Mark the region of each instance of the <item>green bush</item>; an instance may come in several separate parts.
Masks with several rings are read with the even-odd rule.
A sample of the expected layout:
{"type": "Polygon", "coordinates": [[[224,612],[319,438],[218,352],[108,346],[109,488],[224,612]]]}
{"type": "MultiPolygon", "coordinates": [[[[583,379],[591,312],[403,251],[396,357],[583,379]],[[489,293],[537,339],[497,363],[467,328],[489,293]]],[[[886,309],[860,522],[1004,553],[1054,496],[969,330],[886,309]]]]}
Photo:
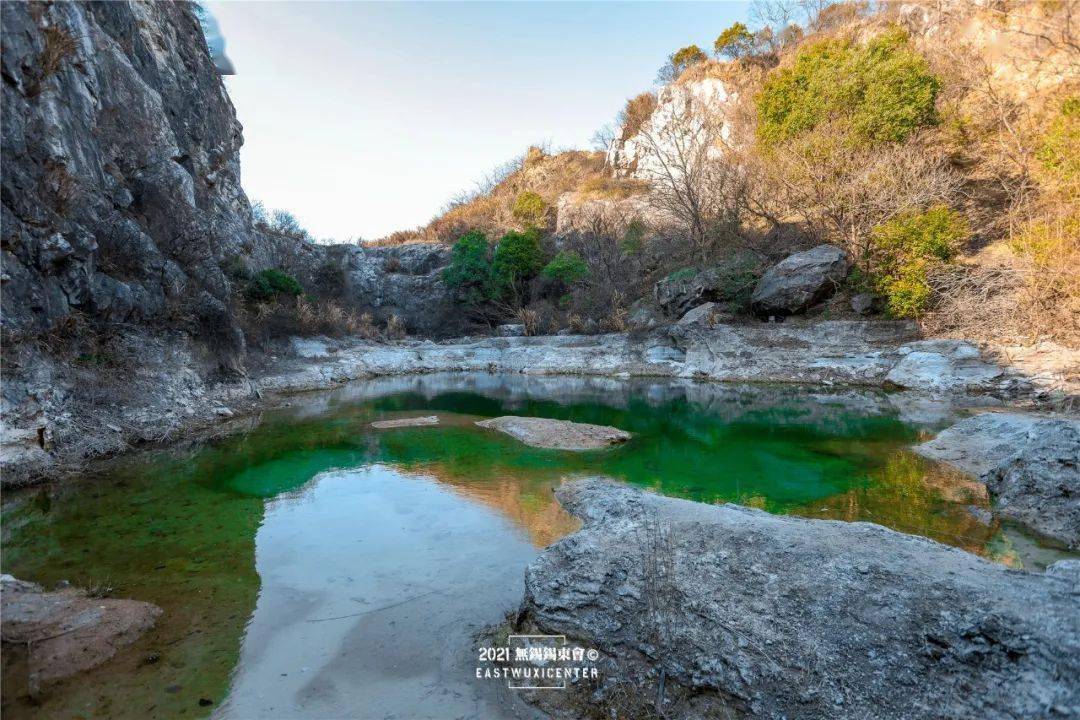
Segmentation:
{"type": "Polygon", "coordinates": [[[459,298],[467,304],[476,305],[490,298],[490,289],[492,265],[490,257],[490,248],[486,235],[480,231],[472,231],[461,237],[453,246],[450,264],[443,271],[444,282],[457,291],[459,298]]]}
{"type": "Polygon", "coordinates": [[[1036,152],[1036,156],[1052,185],[1052,190],[1061,190],[1068,197],[1080,196],[1080,97],[1070,97],[1063,102],[1059,113],[1051,121],[1036,152]]]}
{"type": "Polygon", "coordinates": [[[492,299],[500,299],[516,303],[520,301],[524,282],[536,275],[543,266],[539,232],[533,229],[523,232],[507,232],[499,241],[495,249],[491,267],[492,299]]]}
{"type": "Polygon", "coordinates": [[[539,194],[531,191],[524,191],[517,196],[512,207],[512,214],[515,219],[527,226],[540,226],[544,225],[548,210],[548,205],[539,194]]]}
{"type": "Polygon", "coordinates": [[[561,251],[545,266],[541,272],[544,277],[559,281],[568,286],[588,276],[590,271],[587,265],[576,251],[561,251]]]}
{"type": "Polygon", "coordinates": [[[640,218],[633,218],[627,225],[620,243],[620,247],[623,253],[630,255],[637,255],[643,250],[645,238],[648,230],[646,224],[640,218]]]}
{"type": "Polygon", "coordinates": [[[719,35],[714,42],[714,50],[717,55],[722,55],[734,59],[743,57],[752,53],[754,44],[754,37],[746,25],[740,22],[736,22],[719,35]]]}
{"type": "Polygon", "coordinates": [[[257,302],[263,302],[275,299],[281,296],[298,296],[304,293],[302,285],[292,276],[278,269],[266,269],[254,275],[249,281],[246,287],[245,294],[250,301],[257,302]]]}
{"type": "Polygon", "coordinates": [[[879,36],[862,47],[846,40],[830,39],[811,44],[798,53],[792,66],[773,70],[757,97],[758,138],[767,145],[787,140],[831,120],[847,121],[858,138],[874,142],[901,141],[916,130],[937,123],[935,103],[941,82],[931,71],[925,59],[910,47],[905,33],[897,30],[879,36]]]}
{"type": "Polygon", "coordinates": [[[885,297],[888,313],[896,317],[919,317],[928,309],[932,294],[928,276],[935,265],[952,261],[970,232],[964,216],[939,204],[924,212],[912,212],[897,217],[876,227],[872,233],[872,266],[868,277],[873,287],[885,297]]]}

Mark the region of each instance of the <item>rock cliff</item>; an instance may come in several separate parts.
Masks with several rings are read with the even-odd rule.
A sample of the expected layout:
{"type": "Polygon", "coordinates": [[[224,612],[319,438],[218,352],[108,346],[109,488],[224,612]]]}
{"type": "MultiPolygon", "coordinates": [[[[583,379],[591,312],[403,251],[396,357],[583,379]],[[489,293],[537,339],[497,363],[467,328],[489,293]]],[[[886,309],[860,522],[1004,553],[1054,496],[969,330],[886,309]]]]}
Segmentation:
{"type": "Polygon", "coordinates": [[[241,361],[244,343],[228,312],[230,285],[220,265],[228,256],[259,253],[248,201],[241,188],[238,153],[243,134],[191,6],[186,3],[4,3],[2,179],[3,329],[10,340],[49,331],[77,314],[93,322],[138,322],[170,316],[190,316],[211,336],[223,364],[236,369],[241,361]]]}

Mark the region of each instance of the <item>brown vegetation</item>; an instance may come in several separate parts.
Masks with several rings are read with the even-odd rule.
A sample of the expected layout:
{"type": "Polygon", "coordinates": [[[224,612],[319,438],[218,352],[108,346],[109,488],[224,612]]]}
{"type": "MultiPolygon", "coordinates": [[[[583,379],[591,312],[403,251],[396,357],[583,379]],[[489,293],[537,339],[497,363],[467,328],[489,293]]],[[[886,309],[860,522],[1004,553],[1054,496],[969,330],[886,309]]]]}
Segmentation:
{"type": "Polygon", "coordinates": [[[606,176],[603,153],[574,150],[550,154],[535,145],[525,155],[510,162],[479,183],[476,190],[451,201],[446,210],[424,227],[413,231],[400,231],[371,244],[376,245],[397,245],[412,242],[452,243],[470,230],[480,230],[495,238],[508,230],[525,230],[525,222],[514,214],[515,203],[523,193],[536,193],[548,207],[555,205],[561,194],[582,188],[585,184],[603,184],[606,176]]]}

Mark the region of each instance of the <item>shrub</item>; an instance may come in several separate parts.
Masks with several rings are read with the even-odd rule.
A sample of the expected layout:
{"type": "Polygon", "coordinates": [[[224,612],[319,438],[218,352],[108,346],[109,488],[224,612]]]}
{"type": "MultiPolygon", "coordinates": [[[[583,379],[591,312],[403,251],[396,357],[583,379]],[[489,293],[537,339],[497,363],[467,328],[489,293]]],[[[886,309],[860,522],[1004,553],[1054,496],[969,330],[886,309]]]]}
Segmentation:
{"type": "Polygon", "coordinates": [[[44,48],[38,60],[37,73],[32,78],[27,88],[27,92],[30,97],[38,96],[43,88],[45,82],[52,76],[58,73],[64,61],[76,53],[78,46],[76,41],[66,29],[58,26],[50,26],[43,30],[44,48]]]}
{"type": "Polygon", "coordinates": [[[620,127],[620,140],[624,141],[636,135],[651,116],[657,105],[657,95],[652,92],[644,92],[628,100],[624,108],[617,117],[617,122],[620,127]]]}
{"type": "Polygon", "coordinates": [[[754,36],[749,30],[746,25],[740,22],[736,22],[720,34],[714,42],[714,52],[718,55],[722,55],[735,60],[750,54],[754,48],[754,36]]]}
{"type": "Polygon", "coordinates": [[[404,321],[396,314],[392,314],[387,318],[385,334],[387,339],[401,339],[408,335],[404,321]]]}
{"type": "Polygon", "coordinates": [[[903,32],[897,30],[880,36],[861,47],[847,40],[831,39],[811,44],[799,51],[792,66],[776,69],[768,77],[756,99],[759,139],[767,145],[790,139],[830,120],[841,120],[847,123],[860,139],[876,142],[895,142],[903,140],[916,130],[936,123],[935,103],[940,84],[923,57],[911,49],[903,32]]]}
{"type": "Polygon", "coordinates": [[[536,310],[527,308],[522,308],[517,311],[516,317],[520,324],[524,327],[525,336],[535,336],[540,334],[541,328],[541,319],[540,315],[536,310]]]}
{"type": "Polygon", "coordinates": [[[302,285],[292,276],[278,269],[266,269],[254,275],[249,281],[245,290],[246,297],[253,302],[264,302],[276,299],[281,296],[298,296],[304,293],[302,285]]]}
{"type": "Polygon", "coordinates": [[[1062,192],[1067,199],[1080,199],[1080,97],[1071,97],[1064,101],[1057,116],[1051,121],[1036,153],[1045,175],[1044,181],[1053,186],[1049,190],[1062,192]]]}
{"type": "Polygon", "coordinates": [[[527,226],[544,226],[548,210],[548,205],[539,194],[531,191],[524,191],[517,195],[512,208],[512,215],[518,221],[527,226]]]}
{"type": "Polygon", "coordinates": [[[874,288],[885,296],[888,313],[896,317],[919,317],[928,309],[932,294],[928,276],[935,265],[952,261],[969,234],[967,222],[961,214],[939,205],[922,212],[906,213],[876,227],[872,233],[873,263],[868,277],[874,288]]]}
{"type": "Polygon", "coordinates": [[[533,277],[540,271],[542,264],[539,233],[533,228],[525,232],[507,232],[499,241],[495,249],[491,266],[491,285],[493,298],[520,304],[524,282],[533,277]]]}
{"type": "Polygon", "coordinates": [[[559,281],[565,285],[571,285],[589,275],[589,269],[587,265],[578,253],[574,251],[561,251],[545,266],[541,272],[544,277],[559,281]]]}
{"type": "Polygon", "coordinates": [[[642,251],[646,234],[648,229],[645,223],[639,218],[633,218],[627,225],[624,231],[620,245],[621,251],[628,255],[637,255],[642,251]]]}
{"type": "Polygon", "coordinates": [[[489,244],[486,235],[479,231],[472,231],[461,237],[453,246],[450,265],[442,271],[444,280],[450,287],[455,289],[460,299],[468,305],[477,305],[490,297],[491,264],[489,244]]]}

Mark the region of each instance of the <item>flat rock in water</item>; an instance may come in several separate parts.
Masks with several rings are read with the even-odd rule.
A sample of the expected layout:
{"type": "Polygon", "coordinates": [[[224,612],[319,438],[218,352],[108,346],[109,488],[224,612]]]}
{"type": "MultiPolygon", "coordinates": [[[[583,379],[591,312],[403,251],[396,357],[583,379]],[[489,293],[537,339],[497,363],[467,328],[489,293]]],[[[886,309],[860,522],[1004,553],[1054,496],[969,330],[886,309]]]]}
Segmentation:
{"type": "Polygon", "coordinates": [[[549,449],[572,450],[584,450],[597,449],[624,442],[632,438],[630,433],[612,427],[535,417],[503,416],[476,422],[478,426],[503,432],[530,446],[549,449]]]}
{"type": "Polygon", "coordinates": [[[0,578],[0,634],[5,645],[5,664],[13,660],[8,652],[24,654],[14,660],[27,662],[28,693],[35,695],[46,685],[99,665],[114,656],[119,649],[132,643],[153,625],[162,611],[157,605],[129,599],[95,598],[76,588],[67,588],[54,592],[45,592],[41,586],[5,575],[0,578]]]}
{"type": "Polygon", "coordinates": [[[405,427],[415,427],[432,426],[438,424],[438,416],[422,416],[420,417],[400,418],[396,419],[376,421],[371,423],[372,427],[380,429],[398,428],[405,427]]]}
{"type": "Polygon", "coordinates": [[[671,720],[732,717],[875,720],[953,719],[960,720],[1072,717],[1080,704],[1080,573],[1068,561],[1045,573],[1017,571],[958,549],[875,525],[780,516],[734,505],[713,505],[660,496],[605,479],[591,478],[562,484],[555,496],[584,526],[548,548],[526,570],[526,591],[514,632],[565,635],[598,652],[599,684],[575,683],[565,692],[525,696],[557,717],[607,716],[606,707],[619,707],[619,717],[656,717],[656,697],[663,694],[663,716],[671,720]]]}

